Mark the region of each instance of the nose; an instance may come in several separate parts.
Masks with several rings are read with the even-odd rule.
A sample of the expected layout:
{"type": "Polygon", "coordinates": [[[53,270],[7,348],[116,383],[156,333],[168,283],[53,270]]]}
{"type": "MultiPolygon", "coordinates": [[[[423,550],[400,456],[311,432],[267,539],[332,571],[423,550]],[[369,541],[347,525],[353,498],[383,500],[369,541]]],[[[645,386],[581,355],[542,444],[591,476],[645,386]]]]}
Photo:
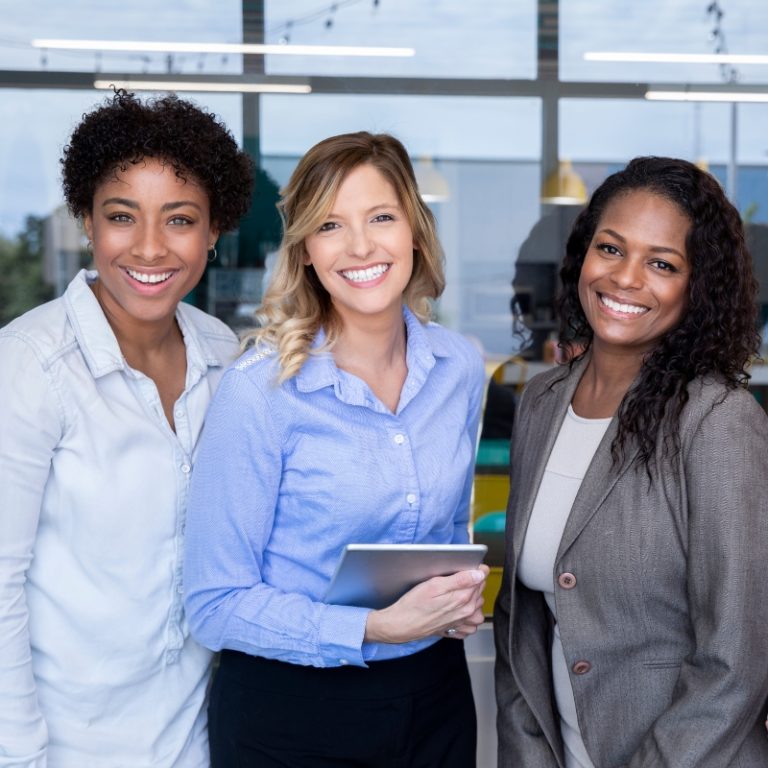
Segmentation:
{"type": "Polygon", "coordinates": [[[641,259],[636,259],[626,256],[617,263],[615,269],[611,272],[611,277],[614,283],[618,286],[625,289],[641,287],[642,281],[642,271],[643,265],[641,259]]]}
{"type": "Polygon", "coordinates": [[[366,226],[355,226],[348,228],[347,237],[347,249],[350,255],[360,259],[366,259],[371,255],[374,249],[374,245],[366,226]]]}
{"type": "Polygon", "coordinates": [[[132,251],[132,255],[148,263],[156,261],[167,255],[168,250],[166,242],[160,227],[149,225],[142,226],[138,232],[132,251]]]}

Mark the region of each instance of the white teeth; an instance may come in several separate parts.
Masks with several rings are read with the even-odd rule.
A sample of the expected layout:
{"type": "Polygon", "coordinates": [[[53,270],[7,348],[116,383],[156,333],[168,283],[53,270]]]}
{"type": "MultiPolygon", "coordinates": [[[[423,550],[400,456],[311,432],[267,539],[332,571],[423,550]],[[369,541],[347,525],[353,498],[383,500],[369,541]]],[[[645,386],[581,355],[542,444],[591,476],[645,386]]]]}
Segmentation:
{"type": "Polygon", "coordinates": [[[613,300],[604,295],[600,295],[601,302],[609,308],[615,311],[631,314],[641,314],[647,312],[648,308],[640,306],[620,303],[613,300]]]}
{"type": "Polygon", "coordinates": [[[173,272],[158,273],[152,274],[148,274],[136,271],[127,268],[126,271],[133,279],[145,284],[155,284],[163,282],[172,276],[173,272]]]}
{"type": "Polygon", "coordinates": [[[378,264],[367,269],[355,270],[350,270],[342,271],[341,273],[344,278],[353,282],[366,282],[374,279],[380,276],[389,269],[389,264],[378,264]]]}

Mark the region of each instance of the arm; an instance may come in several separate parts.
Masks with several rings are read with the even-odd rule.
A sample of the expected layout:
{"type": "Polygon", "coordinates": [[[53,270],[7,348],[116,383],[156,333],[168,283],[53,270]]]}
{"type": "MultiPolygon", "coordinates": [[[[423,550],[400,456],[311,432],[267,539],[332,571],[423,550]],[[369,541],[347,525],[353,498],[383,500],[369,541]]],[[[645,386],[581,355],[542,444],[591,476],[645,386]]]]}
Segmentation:
{"type": "MultiPolygon", "coordinates": [[[[486,385],[485,378],[484,364],[478,353],[472,348],[472,352],[466,386],[470,389],[469,404],[465,429],[470,439],[476,455],[479,428],[484,390],[486,385]]],[[[471,498],[476,463],[472,461],[466,471],[466,475],[459,505],[455,518],[452,543],[466,543],[469,537],[468,530],[470,515],[471,498]]]]}
{"type": "Polygon", "coordinates": [[[224,376],[208,413],[192,480],[187,516],[184,576],[186,610],[192,632],[203,645],[215,650],[226,648],[294,663],[322,667],[346,664],[364,665],[362,648],[368,609],[326,605],[300,593],[300,583],[293,592],[283,592],[263,580],[264,552],[273,529],[282,475],[284,438],[263,392],[239,371],[231,370],[224,376]]]}
{"type": "MultiPolygon", "coordinates": [[[[510,476],[510,498],[508,503],[505,539],[505,560],[501,586],[494,606],[493,623],[496,654],[494,671],[497,708],[498,768],[516,768],[522,766],[533,768],[559,768],[558,760],[533,710],[519,689],[512,667],[510,653],[512,622],[512,602],[516,576],[510,562],[518,492],[530,482],[526,470],[521,470],[524,457],[530,456],[531,450],[528,438],[535,420],[530,403],[536,394],[531,395],[533,385],[528,384],[517,405],[511,441],[510,476]]],[[[546,687],[548,697],[551,674],[549,667],[550,649],[548,613],[542,594],[537,595],[539,609],[521,618],[532,635],[541,638],[538,658],[530,653],[522,662],[526,668],[532,663],[547,671],[540,684],[546,687]]],[[[532,593],[517,584],[521,593],[530,597],[532,593]]],[[[514,610],[520,610],[519,598],[514,610]]]]}
{"type": "Polygon", "coordinates": [[[496,651],[495,670],[495,685],[497,708],[498,768],[511,768],[524,765],[531,768],[558,768],[558,762],[535,716],[519,690],[511,668],[509,652],[510,640],[510,589],[507,564],[494,609],[493,623],[496,651]]]}
{"type": "Polygon", "coordinates": [[[765,574],[765,558],[768,551],[768,500],[763,487],[768,476],[768,420],[752,397],[739,390],[704,415],[686,454],[684,470],[688,495],[688,587],[690,624],[695,640],[695,651],[684,662],[671,704],[653,726],[628,764],[632,768],[668,766],[691,766],[711,768],[734,764],[739,750],[749,732],[757,726],[768,688],[768,666],[765,661],[768,614],[768,581],[765,574]]]}
{"type": "Polygon", "coordinates": [[[28,568],[34,554],[36,534],[44,489],[49,476],[52,455],[61,435],[61,419],[55,409],[57,401],[46,374],[27,345],[14,337],[0,338],[0,515],[0,767],[5,768],[44,768],[46,761],[47,728],[38,705],[32,666],[27,606],[24,585],[28,568]]]}

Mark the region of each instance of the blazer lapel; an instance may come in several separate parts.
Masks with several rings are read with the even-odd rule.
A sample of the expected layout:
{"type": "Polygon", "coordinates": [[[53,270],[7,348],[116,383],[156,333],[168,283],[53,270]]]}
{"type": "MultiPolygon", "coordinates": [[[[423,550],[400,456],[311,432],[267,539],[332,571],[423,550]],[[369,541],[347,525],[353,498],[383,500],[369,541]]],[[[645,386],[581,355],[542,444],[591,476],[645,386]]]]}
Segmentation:
{"type": "Polygon", "coordinates": [[[558,562],[584,529],[611,491],[620,477],[631,467],[639,449],[633,441],[622,462],[616,466],[611,453],[611,446],[618,432],[618,419],[614,416],[594,455],[578,491],[565,527],[558,550],[556,561],[558,562]]]}
{"type": "Polygon", "coordinates": [[[522,548],[533,507],[546,466],[576,388],[587,363],[587,357],[575,364],[572,371],[552,389],[542,394],[531,406],[530,432],[527,436],[526,459],[532,462],[525,487],[518,490],[519,496],[516,506],[520,511],[513,530],[512,550],[514,554],[513,562],[517,563],[522,548]]]}

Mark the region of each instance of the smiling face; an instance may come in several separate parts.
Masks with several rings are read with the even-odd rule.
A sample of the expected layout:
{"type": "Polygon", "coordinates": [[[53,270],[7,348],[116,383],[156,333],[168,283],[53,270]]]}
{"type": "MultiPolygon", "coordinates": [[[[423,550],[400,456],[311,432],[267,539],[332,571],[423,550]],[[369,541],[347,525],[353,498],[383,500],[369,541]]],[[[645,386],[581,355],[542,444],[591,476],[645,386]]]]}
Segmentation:
{"type": "Polygon", "coordinates": [[[668,332],[678,324],[685,310],[690,272],[686,241],[691,222],[678,207],[667,199],[648,190],[636,190],[619,196],[607,205],[598,223],[581,269],[578,286],[580,302],[594,334],[593,347],[595,354],[610,352],[644,355],[668,332]]]}
{"type": "Polygon", "coordinates": [[[96,188],[91,213],[84,217],[84,227],[93,247],[93,260],[100,276],[94,291],[112,326],[124,333],[147,324],[172,322],[178,302],[199,282],[205,268],[208,250],[215,242],[218,232],[211,226],[207,193],[189,176],[184,180],[177,177],[173,167],[153,158],[147,158],[137,164],[128,164],[125,170],[119,170],[96,188]]]}
{"type": "Polygon", "coordinates": [[[351,170],[341,184],[325,221],[316,232],[305,238],[305,264],[312,265],[320,282],[330,295],[334,307],[344,325],[366,323],[375,318],[402,323],[403,293],[411,277],[413,266],[413,233],[393,187],[377,169],[368,164],[362,164],[351,170]]]}

